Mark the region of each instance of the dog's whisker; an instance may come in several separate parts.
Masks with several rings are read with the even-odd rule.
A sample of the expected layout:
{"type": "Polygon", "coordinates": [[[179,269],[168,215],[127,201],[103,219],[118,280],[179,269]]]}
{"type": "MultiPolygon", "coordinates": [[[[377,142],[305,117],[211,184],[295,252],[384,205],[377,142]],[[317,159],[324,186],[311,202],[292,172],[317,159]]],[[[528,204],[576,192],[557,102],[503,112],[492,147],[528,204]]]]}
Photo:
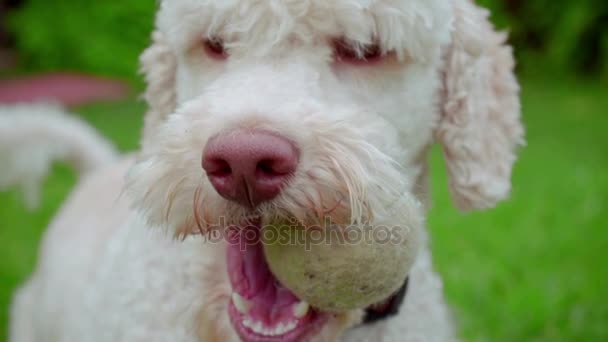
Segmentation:
{"type": "Polygon", "coordinates": [[[182,186],[186,180],[186,177],[182,177],[179,181],[174,184],[168,191],[166,200],[165,201],[166,205],[165,210],[164,220],[166,225],[169,221],[171,212],[176,197],[180,191],[182,186]]]}
{"type": "MultiPolygon", "coordinates": [[[[325,218],[326,214],[326,212],[324,208],[325,206],[324,202],[324,198],[319,188],[315,186],[315,191],[319,200],[318,201],[318,205],[315,205],[315,209],[318,217],[319,222],[323,222],[325,218]]],[[[314,206],[314,201],[313,204],[314,206]]]]}
{"type": "Polygon", "coordinates": [[[208,209],[205,205],[204,207],[205,199],[203,198],[202,197],[200,207],[201,205],[203,209],[202,212],[203,215],[202,218],[205,225],[205,229],[208,230],[209,230],[211,225],[213,225],[213,224],[210,217],[211,217],[211,214],[209,208],[208,209]]]}
{"type": "Polygon", "coordinates": [[[338,199],[333,207],[331,207],[325,210],[324,214],[327,216],[331,216],[331,214],[335,212],[338,208],[342,206],[342,200],[340,199],[338,199]]]}
{"type": "Polygon", "coordinates": [[[199,231],[202,235],[204,235],[206,230],[204,227],[205,226],[201,219],[200,215],[201,201],[201,191],[202,191],[200,186],[198,186],[195,191],[193,201],[193,217],[196,225],[199,231]]]}

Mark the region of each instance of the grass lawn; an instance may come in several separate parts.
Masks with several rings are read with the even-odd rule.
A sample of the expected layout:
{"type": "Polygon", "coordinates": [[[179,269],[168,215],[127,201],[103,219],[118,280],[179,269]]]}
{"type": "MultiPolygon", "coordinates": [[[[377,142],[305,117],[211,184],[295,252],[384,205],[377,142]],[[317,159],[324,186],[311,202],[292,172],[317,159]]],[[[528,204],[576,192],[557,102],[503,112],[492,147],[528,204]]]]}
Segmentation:
{"type": "MultiPolygon", "coordinates": [[[[492,211],[462,215],[452,208],[446,188],[446,181],[439,150],[433,152],[434,207],[429,218],[436,266],[444,277],[447,296],[452,306],[465,341],[608,341],[608,270],[604,248],[608,248],[608,136],[608,84],[551,79],[524,78],[523,100],[528,146],[523,151],[514,173],[514,189],[512,199],[492,211]]],[[[31,272],[35,263],[37,246],[43,229],[75,181],[74,175],[65,167],[57,166],[45,185],[43,207],[35,213],[26,212],[16,192],[0,194],[0,279],[0,338],[5,335],[11,291],[31,272]]],[[[82,108],[79,112],[124,150],[136,149],[144,105],[135,101],[127,101],[122,103],[98,105],[82,108]]]]}

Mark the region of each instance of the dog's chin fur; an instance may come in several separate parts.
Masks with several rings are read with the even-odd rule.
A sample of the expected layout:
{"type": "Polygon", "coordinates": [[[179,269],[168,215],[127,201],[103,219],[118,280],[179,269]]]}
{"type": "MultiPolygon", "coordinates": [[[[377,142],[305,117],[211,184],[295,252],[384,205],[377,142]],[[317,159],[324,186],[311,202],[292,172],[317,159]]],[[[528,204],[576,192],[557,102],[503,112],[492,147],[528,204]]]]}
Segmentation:
{"type": "Polygon", "coordinates": [[[196,234],[243,223],[252,217],[263,222],[294,219],[304,226],[318,225],[330,219],[333,224],[405,226],[421,236],[419,257],[410,271],[411,285],[405,302],[396,319],[350,330],[362,318],[363,308],[331,317],[313,341],[419,340],[448,341],[455,337],[442,295],[440,279],[434,274],[423,225],[426,206],[426,154],[433,141],[442,144],[455,205],[465,210],[491,207],[508,196],[516,147],[523,142],[523,129],[519,121],[518,85],[513,75],[513,58],[504,36],[494,31],[485,12],[469,0],[295,0],[273,1],[226,0],[161,0],[151,45],[141,56],[142,69],[148,85],[145,95],[148,106],[141,148],[134,161],[101,171],[84,181],[58,216],[45,239],[40,268],[15,299],[11,332],[12,342],[33,342],[36,336],[56,336],[63,341],[155,340],[192,341],[238,340],[226,313],[232,290],[226,274],[226,244],[201,245],[196,234]],[[217,194],[202,170],[201,157],[208,140],[219,135],[246,134],[254,129],[282,136],[298,148],[299,165],[277,198],[251,210],[228,201],[217,194]],[[372,63],[350,63],[333,56],[336,39],[351,43],[356,54],[364,51],[366,45],[378,43],[385,57],[372,63]],[[203,43],[208,38],[223,40],[228,53],[225,59],[210,56],[203,43]],[[62,294],[49,300],[48,295],[67,290],[74,296],[62,294]],[[90,226],[91,234],[80,234],[79,226],[90,226]],[[65,312],[51,320],[44,318],[50,312],[65,312]],[[172,241],[168,236],[179,237],[182,242],[172,241]],[[66,267],[65,259],[76,260],[66,267]],[[93,319],[82,313],[96,313],[93,319]]]}

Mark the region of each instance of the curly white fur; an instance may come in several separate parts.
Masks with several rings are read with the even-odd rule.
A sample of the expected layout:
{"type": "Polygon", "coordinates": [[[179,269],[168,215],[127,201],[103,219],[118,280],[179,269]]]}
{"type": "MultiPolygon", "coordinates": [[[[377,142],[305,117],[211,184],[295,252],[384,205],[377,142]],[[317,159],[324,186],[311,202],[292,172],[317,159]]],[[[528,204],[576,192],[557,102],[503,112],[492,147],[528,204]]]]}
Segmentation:
{"type": "Polygon", "coordinates": [[[511,170],[516,158],[514,149],[523,143],[523,129],[520,123],[519,87],[512,72],[514,65],[511,48],[505,45],[506,34],[494,32],[488,21],[488,11],[475,7],[469,0],[456,3],[455,12],[455,30],[453,34],[453,43],[447,54],[446,65],[444,115],[436,131],[437,138],[443,144],[450,178],[450,185],[456,204],[462,209],[488,208],[507,197],[510,191],[511,170]]]}
{"type": "Polygon", "coordinates": [[[201,153],[210,137],[251,128],[279,133],[295,143],[301,152],[299,169],[278,198],[257,208],[255,213],[265,219],[287,215],[309,225],[329,214],[335,223],[405,224],[422,232],[422,249],[410,273],[411,285],[399,316],[371,326],[353,327],[361,319],[362,309],[332,317],[313,341],[450,341],[456,336],[444,301],[439,278],[434,272],[422,224],[426,189],[426,152],[435,139],[443,145],[456,204],[463,209],[490,207],[507,195],[515,147],[522,142],[523,130],[519,122],[518,86],[513,75],[512,53],[487,20],[487,14],[468,0],[264,0],[162,0],[151,45],[142,56],[142,66],[148,85],[145,97],[149,104],[140,153],[89,176],[74,192],[46,234],[38,270],[16,296],[12,312],[11,341],[238,341],[228,319],[227,308],[231,293],[226,273],[225,244],[206,244],[193,233],[227,219],[223,224],[237,224],[251,212],[218,196],[201,169],[201,153]],[[333,60],[333,40],[344,39],[359,49],[375,41],[388,56],[379,64],[357,66],[333,60]],[[222,37],[231,57],[222,61],[206,56],[202,42],[205,37],[222,37]],[[183,241],[172,241],[171,236],[181,236],[183,241]]]}

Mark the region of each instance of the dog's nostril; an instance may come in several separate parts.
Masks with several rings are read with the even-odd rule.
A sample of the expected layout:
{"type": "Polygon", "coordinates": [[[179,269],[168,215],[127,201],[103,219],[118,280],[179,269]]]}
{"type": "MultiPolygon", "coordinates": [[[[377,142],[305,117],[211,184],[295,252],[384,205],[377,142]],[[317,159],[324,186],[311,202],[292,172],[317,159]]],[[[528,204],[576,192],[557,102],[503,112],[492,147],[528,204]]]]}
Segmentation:
{"type": "Polygon", "coordinates": [[[258,173],[263,176],[271,176],[269,177],[277,176],[281,176],[285,173],[280,172],[275,166],[276,162],[275,160],[271,160],[268,159],[258,162],[256,169],[258,173]]]}
{"type": "Polygon", "coordinates": [[[203,167],[209,177],[216,179],[223,179],[227,178],[231,176],[233,172],[232,168],[227,160],[220,158],[203,158],[203,167]]]}
{"type": "Polygon", "coordinates": [[[216,159],[214,162],[215,169],[209,172],[208,173],[216,177],[227,177],[231,175],[232,174],[232,170],[229,163],[225,160],[220,159],[216,159]]]}

